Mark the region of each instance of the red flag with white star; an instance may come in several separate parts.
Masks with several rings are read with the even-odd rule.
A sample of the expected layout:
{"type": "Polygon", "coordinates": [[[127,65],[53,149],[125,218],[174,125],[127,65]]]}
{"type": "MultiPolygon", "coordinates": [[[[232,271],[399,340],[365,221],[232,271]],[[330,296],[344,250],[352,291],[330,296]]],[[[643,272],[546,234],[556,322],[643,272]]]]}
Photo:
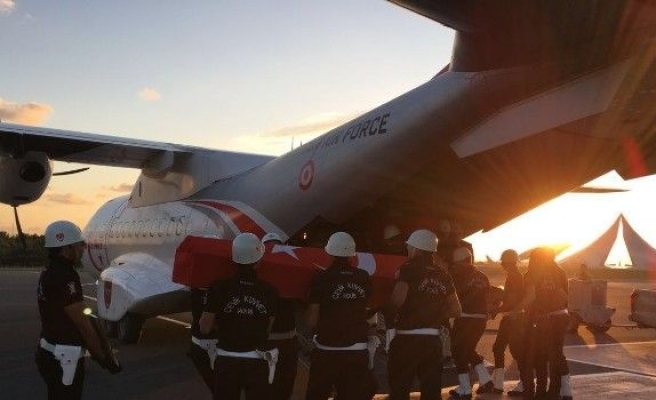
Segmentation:
{"type": "MultiPolygon", "coordinates": [[[[281,297],[299,299],[306,299],[314,274],[328,267],[331,258],[323,249],[272,244],[268,244],[263,258],[257,270],[258,277],[276,288],[281,297]]],[[[213,282],[232,276],[236,270],[231,261],[231,240],[188,236],[177,249],[174,264],[172,280],[189,287],[209,287],[213,282]]],[[[378,309],[386,304],[394,285],[396,272],[406,258],[398,256],[364,253],[359,253],[350,260],[352,265],[369,273],[372,283],[372,294],[369,301],[371,308],[378,309]]]]}

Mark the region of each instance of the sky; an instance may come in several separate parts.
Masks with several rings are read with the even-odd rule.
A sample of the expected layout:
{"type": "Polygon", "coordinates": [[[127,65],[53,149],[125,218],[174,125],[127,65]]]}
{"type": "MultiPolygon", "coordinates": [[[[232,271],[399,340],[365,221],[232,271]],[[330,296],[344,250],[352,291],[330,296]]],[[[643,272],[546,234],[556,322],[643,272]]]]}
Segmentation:
{"type": "MultiPolygon", "coordinates": [[[[282,0],[254,0],[246,2],[223,0],[184,2],[146,0],[105,2],[76,0],[53,2],[41,0],[0,0],[0,119],[7,122],[274,155],[283,154],[296,144],[321,134],[426,82],[449,62],[454,35],[452,30],[383,0],[337,0],[332,1],[282,0]]],[[[505,247],[524,249],[540,243],[569,242],[581,246],[597,237],[622,211],[647,241],[656,245],[656,217],[648,205],[656,192],[656,178],[626,182],[611,174],[601,180],[630,191],[603,195],[568,194],[490,232],[471,236],[478,253],[496,259],[505,247]]],[[[128,193],[139,171],[95,166],[85,173],[53,178],[42,199],[18,209],[25,232],[40,233],[50,221],[65,218],[84,226],[97,208],[111,198],[128,193]]],[[[16,232],[11,207],[0,207],[0,230],[16,232]]],[[[54,163],[55,172],[78,168],[76,164],[54,163]]]]}

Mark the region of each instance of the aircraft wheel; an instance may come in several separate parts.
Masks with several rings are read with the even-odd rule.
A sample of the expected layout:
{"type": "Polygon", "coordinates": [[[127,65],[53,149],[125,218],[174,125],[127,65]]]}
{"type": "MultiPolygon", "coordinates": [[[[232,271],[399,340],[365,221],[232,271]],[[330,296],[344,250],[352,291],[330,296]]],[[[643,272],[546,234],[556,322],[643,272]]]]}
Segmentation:
{"type": "Polygon", "coordinates": [[[104,333],[107,338],[116,338],[118,335],[118,322],[106,320],[101,318],[98,318],[99,322],[102,329],[104,333]]]}
{"type": "Polygon", "coordinates": [[[123,343],[128,344],[133,344],[137,343],[141,335],[143,325],[146,319],[139,314],[127,313],[122,319],[118,321],[118,327],[117,331],[118,335],[118,339],[123,343]]]}
{"type": "Polygon", "coordinates": [[[588,328],[594,332],[603,333],[607,332],[610,328],[612,324],[611,320],[608,320],[605,324],[601,325],[592,325],[588,328]]]}

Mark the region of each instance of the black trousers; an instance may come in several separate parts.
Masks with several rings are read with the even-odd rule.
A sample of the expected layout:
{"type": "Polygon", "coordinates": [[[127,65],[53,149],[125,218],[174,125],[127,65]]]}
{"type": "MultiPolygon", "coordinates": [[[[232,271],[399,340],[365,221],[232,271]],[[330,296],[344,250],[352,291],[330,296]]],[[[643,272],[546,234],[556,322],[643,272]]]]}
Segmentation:
{"type": "Polygon", "coordinates": [[[220,356],[216,360],[215,365],[214,398],[224,400],[239,400],[243,389],[246,400],[257,400],[261,399],[268,400],[272,399],[272,385],[268,383],[269,368],[266,361],[258,359],[252,359],[220,356]]]}
{"type": "Polygon", "coordinates": [[[549,323],[548,319],[545,317],[532,321],[526,320],[524,331],[524,343],[523,360],[520,366],[520,379],[524,387],[524,398],[531,399],[534,393],[545,393],[547,389],[548,370],[547,363],[547,348],[545,344],[548,339],[545,335],[549,323]]]}
{"type": "Polygon", "coordinates": [[[458,375],[459,374],[469,373],[469,366],[474,367],[482,362],[485,359],[476,352],[476,347],[486,328],[487,320],[482,318],[475,318],[461,317],[455,319],[453,327],[452,348],[452,352],[458,375]]]}
{"type": "Polygon", "coordinates": [[[505,350],[508,347],[512,356],[517,362],[520,369],[520,364],[522,360],[524,344],[523,342],[524,336],[525,322],[522,314],[518,314],[510,316],[505,316],[501,319],[493,347],[493,351],[495,363],[495,368],[505,368],[505,350]]]}
{"type": "Polygon", "coordinates": [[[84,358],[80,358],[78,362],[74,378],[72,384],[67,386],[62,383],[62,376],[63,372],[59,361],[54,358],[53,354],[39,347],[36,352],[35,356],[35,360],[39,373],[44,380],[47,386],[49,400],[72,400],[81,399],[85,374],[85,365],[84,358]]]}
{"type": "Polygon", "coordinates": [[[314,349],[311,355],[311,362],[308,385],[306,395],[306,400],[327,400],[335,388],[336,396],[340,400],[358,400],[371,398],[370,386],[371,380],[368,368],[368,350],[350,351],[333,351],[314,349]]]}
{"type": "Polygon", "coordinates": [[[297,373],[298,355],[300,347],[297,337],[289,339],[268,341],[270,346],[279,350],[279,354],[273,384],[273,400],[286,400],[290,398],[293,392],[294,384],[297,373]]]}
{"type": "Polygon", "coordinates": [[[544,328],[544,333],[546,348],[546,357],[549,364],[549,388],[548,392],[554,395],[559,395],[561,387],[561,377],[569,374],[569,370],[566,358],[563,351],[564,343],[564,339],[566,334],[569,321],[569,314],[565,314],[548,317],[548,323],[544,328]]]}
{"type": "Polygon", "coordinates": [[[442,361],[442,345],[439,336],[417,335],[397,335],[391,343],[388,361],[388,376],[390,391],[389,400],[407,400],[415,377],[419,379],[422,400],[441,399],[442,379],[443,366],[442,361]]]}
{"type": "Polygon", "coordinates": [[[197,345],[192,342],[187,353],[209,390],[213,393],[214,387],[214,382],[215,376],[214,372],[211,367],[209,357],[206,350],[203,349],[197,345]]]}

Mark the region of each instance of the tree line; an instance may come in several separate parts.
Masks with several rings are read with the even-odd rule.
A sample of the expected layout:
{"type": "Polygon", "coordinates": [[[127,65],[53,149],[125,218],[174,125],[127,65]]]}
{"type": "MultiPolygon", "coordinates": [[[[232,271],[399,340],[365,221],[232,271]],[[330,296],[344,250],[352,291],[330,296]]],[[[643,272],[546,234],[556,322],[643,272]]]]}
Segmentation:
{"type": "Polygon", "coordinates": [[[43,235],[31,234],[24,234],[23,239],[18,235],[11,235],[4,231],[0,231],[0,267],[25,266],[44,266],[47,260],[47,253],[44,247],[44,243],[45,239],[43,235]]]}

